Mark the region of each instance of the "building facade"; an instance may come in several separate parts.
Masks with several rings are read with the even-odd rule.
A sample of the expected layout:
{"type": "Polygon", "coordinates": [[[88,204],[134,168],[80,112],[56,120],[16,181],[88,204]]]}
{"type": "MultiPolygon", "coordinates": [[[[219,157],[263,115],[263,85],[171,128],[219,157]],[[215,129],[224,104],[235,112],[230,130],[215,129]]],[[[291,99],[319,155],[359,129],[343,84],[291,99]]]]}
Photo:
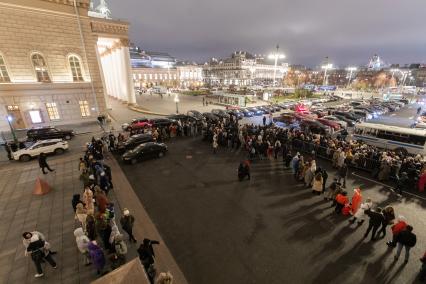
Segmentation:
{"type": "Polygon", "coordinates": [[[89,16],[89,0],[1,0],[0,5],[0,95],[0,131],[9,131],[8,118],[15,129],[41,126],[80,123],[86,120],[96,119],[97,115],[105,113],[107,108],[105,96],[110,95],[131,103],[135,101],[131,77],[128,44],[128,23],[104,18],[98,12],[98,17],[89,16]],[[110,73],[112,69],[119,70],[113,77],[110,73]]]}
{"type": "Polygon", "coordinates": [[[179,83],[179,87],[184,88],[197,88],[203,86],[203,67],[195,64],[193,63],[185,64],[187,63],[178,63],[177,68],[178,77],[179,83]]]}
{"type": "Polygon", "coordinates": [[[247,52],[240,51],[236,51],[228,58],[221,60],[213,58],[203,66],[204,83],[210,86],[226,86],[233,85],[243,87],[241,86],[264,85],[272,85],[274,78],[280,84],[283,80],[288,68],[288,64],[282,63],[276,66],[267,60],[262,56],[254,56],[247,52]]]}
{"type": "Polygon", "coordinates": [[[132,70],[133,76],[132,74],[135,87],[140,89],[149,88],[155,86],[173,87],[177,87],[179,83],[178,76],[178,72],[176,68],[161,68],[157,67],[153,68],[145,67],[139,68],[133,68],[132,70]]]}

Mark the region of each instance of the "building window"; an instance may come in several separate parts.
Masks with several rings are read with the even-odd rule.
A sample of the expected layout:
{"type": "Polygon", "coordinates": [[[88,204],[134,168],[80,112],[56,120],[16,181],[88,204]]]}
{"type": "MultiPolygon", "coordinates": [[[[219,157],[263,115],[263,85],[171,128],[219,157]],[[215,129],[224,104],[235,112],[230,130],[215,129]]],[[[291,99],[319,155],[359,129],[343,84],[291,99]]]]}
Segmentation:
{"type": "Polygon", "coordinates": [[[90,110],[89,106],[88,101],[79,101],[80,110],[81,114],[82,117],[86,117],[90,116],[90,110]]]}
{"type": "Polygon", "coordinates": [[[40,82],[51,82],[48,72],[48,69],[46,63],[44,59],[40,54],[36,53],[31,56],[31,59],[36,73],[37,81],[40,82]]]}
{"type": "Polygon", "coordinates": [[[177,75],[175,73],[174,75],[174,79],[176,80],[177,79],[177,75]]]}
{"type": "Polygon", "coordinates": [[[144,74],[144,80],[147,80],[147,74],[144,74]]]}
{"type": "Polygon", "coordinates": [[[56,103],[52,102],[53,103],[46,103],[46,107],[50,120],[59,120],[60,118],[58,110],[56,103]]]}
{"type": "Polygon", "coordinates": [[[162,80],[163,78],[163,74],[159,74],[159,79],[162,80]]]}
{"type": "Polygon", "coordinates": [[[10,78],[8,74],[5,62],[3,57],[0,53],[0,83],[9,82],[10,82],[10,78]]]}
{"type": "Polygon", "coordinates": [[[76,56],[70,56],[69,58],[69,62],[74,82],[79,82],[84,81],[82,74],[81,66],[79,58],[76,56]]]}
{"type": "Polygon", "coordinates": [[[42,123],[42,121],[41,114],[39,110],[30,110],[29,113],[31,120],[33,124],[38,123],[42,123]]]}
{"type": "Polygon", "coordinates": [[[158,76],[157,78],[157,74],[154,74],[154,79],[157,80],[158,76]]]}
{"type": "Polygon", "coordinates": [[[152,76],[153,78],[152,74],[149,74],[149,79],[152,80],[152,76]]]}

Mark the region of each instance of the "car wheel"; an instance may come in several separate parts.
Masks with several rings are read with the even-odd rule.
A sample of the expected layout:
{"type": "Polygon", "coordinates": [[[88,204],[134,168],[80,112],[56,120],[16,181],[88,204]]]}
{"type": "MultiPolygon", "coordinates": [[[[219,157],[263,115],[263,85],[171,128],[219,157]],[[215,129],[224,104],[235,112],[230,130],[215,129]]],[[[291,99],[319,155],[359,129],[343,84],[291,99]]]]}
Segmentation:
{"type": "Polygon", "coordinates": [[[19,157],[19,161],[24,162],[30,161],[31,157],[30,155],[25,155],[27,154],[23,155],[19,157]]]}
{"type": "Polygon", "coordinates": [[[159,158],[162,158],[164,156],[164,152],[159,152],[158,155],[159,158]]]}
{"type": "Polygon", "coordinates": [[[134,159],[130,159],[132,160],[130,161],[132,165],[136,164],[137,163],[137,159],[136,158],[132,158],[134,159]]]}
{"type": "Polygon", "coordinates": [[[66,140],[70,140],[71,138],[71,136],[69,135],[67,135],[63,138],[66,140]]]}
{"type": "Polygon", "coordinates": [[[58,148],[54,150],[55,155],[56,154],[60,154],[64,153],[64,149],[60,148],[58,148]]]}

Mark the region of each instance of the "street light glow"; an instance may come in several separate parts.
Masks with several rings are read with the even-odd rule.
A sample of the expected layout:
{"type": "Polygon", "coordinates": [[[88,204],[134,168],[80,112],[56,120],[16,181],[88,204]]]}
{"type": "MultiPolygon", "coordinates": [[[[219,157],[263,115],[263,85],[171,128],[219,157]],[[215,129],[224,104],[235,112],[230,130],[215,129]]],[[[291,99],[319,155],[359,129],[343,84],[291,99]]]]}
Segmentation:
{"type": "Polygon", "coordinates": [[[12,122],[13,118],[10,114],[9,116],[8,114],[7,119],[9,122],[12,122]]]}

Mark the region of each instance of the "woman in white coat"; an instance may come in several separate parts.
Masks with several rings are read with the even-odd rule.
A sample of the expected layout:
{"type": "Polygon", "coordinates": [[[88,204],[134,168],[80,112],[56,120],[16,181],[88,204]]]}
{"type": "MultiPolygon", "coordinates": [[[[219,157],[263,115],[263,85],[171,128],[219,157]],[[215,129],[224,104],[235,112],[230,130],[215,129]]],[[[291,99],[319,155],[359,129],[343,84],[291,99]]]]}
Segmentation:
{"type": "Polygon", "coordinates": [[[361,204],[359,209],[357,210],[352,219],[349,220],[349,222],[353,224],[357,219],[358,221],[358,225],[360,225],[364,222],[367,215],[366,216],[365,211],[371,209],[373,205],[373,204],[370,198],[367,198],[365,202],[361,204]]]}
{"type": "Polygon", "coordinates": [[[319,195],[321,194],[323,187],[323,181],[322,172],[318,172],[315,176],[314,181],[313,179],[312,193],[319,195]]]}

